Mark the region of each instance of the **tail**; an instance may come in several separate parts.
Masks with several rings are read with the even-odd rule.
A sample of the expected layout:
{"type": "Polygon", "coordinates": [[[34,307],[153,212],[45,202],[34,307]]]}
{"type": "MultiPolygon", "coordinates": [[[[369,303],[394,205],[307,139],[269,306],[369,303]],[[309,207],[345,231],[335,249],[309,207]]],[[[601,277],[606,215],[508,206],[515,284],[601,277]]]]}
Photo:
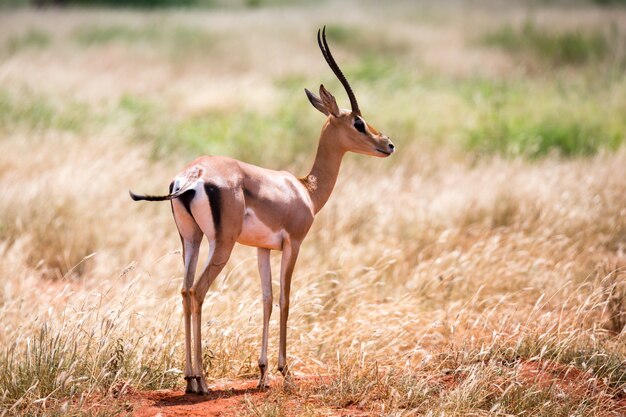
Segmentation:
{"type": "Polygon", "coordinates": [[[129,193],[132,200],[137,201],[143,200],[150,201],[159,201],[172,200],[177,198],[187,191],[187,188],[184,188],[164,196],[140,195],[136,194],[129,190],[129,193]]]}

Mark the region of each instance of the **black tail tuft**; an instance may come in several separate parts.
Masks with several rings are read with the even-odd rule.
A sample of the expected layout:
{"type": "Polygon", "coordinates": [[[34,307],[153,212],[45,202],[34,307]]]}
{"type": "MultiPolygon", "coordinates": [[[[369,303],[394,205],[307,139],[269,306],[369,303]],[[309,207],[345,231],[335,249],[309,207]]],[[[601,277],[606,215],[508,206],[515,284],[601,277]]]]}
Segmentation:
{"type": "Polygon", "coordinates": [[[136,194],[129,190],[129,193],[132,200],[137,201],[145,200],[148,201],[160,201],[171,200],[177,198],[179,195],[176,193],[163,196],[162,196],[140,195],[136,194]]]}

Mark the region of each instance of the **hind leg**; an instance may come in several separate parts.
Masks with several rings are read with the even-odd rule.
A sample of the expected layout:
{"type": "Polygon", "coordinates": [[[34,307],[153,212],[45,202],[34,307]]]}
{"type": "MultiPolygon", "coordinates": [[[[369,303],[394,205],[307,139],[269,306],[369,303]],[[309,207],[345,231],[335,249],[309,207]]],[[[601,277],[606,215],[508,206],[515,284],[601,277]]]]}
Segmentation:
{"type": "Polygon", "coordinates": [[[193,328],[194,356],[194,363],[193,372],[198,385],[197,393],[208,394],[208,387],[205,381],[202,356],[201,322],[203,302],[207,292],[210,287],[224,267],[228,260],[232,251],[235,241],[226,243],[211,242],[212,248],[211,247],[212,256],[207,266],[200,277],[191,288],[190,292],[191,300],[191,312],[193,328]]]}
{"type": "Polygon", "coordinates": [[[199,393],[208,393],[208,388],[203,375],[201,327],[202,307],[207,292],[227,262],[241,230],[243,219],[243,193],[222,189],[207,183],[204,187],[204,192],[200,192],[198,198],[194,200],[191,206],[191,210],[200,227],[209,240],[210,246],[210,255],[208,263],[203,272],[190,289],[194,356],[193,372],[197,380],[199,393]]]}
{"type": "Polygon", "coordinates": [[[193,284],[198,261],[199,251],[203,235],[202,231],[188,212],[180,210],[177,203],[172,203],[172,208],[177,227],[181,238],[183,252],[184,268],[184,274],[181,292],[184,319],[185,339],[185,359],[184,376],[186,383],[186,388],[185,392],[189,393],[198,392],[198,387],[196,381],[193,377],[192,358],[191,300],[190,291],[193,284]]]}
{"type": "Polygon", "coordinates": [[[195,272],[197,264],[199,250],[202,236],[200,233],[200,238],[183,242],[183,253],[185,264],[185,274],[181,291],[184,318],[185,336],[185,362],[184,375],[186,382],[186,393],[197,392],[198,388],[193,379],[191,348],[191,301],[190,290],[193,284],[195,272]]]}

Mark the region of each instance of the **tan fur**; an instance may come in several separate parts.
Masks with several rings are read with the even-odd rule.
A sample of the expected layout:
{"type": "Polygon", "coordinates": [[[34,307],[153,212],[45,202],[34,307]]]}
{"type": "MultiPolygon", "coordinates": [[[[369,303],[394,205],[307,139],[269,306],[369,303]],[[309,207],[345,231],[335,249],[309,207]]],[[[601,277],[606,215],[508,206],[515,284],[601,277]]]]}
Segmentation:
{"type": "Polygon", "coordinates": [[[368,123],[366,123],[366,125],[368,129],[372,134],[376,135],[380,135],[380,132],[374,127],[368,123]]]}
{"type": "Polygon", "coordinates": [[[175,221],[183,243],[183,256],[185,267],[182,294],[185,325],[186,366],[184,371],[188,392],[207,393],[208,389],[203,374],[201,337],[202,307],[206,293],[226,263],[236,242],[258,247],[258,265],[262,283],[264,312],[262,349],[259,361],[260,375],[259,386],[266,386],[268,329],[272,306],[271,273],[269,259],[270,250],[282,250],[280,278],[280,330],[278,367],[285,377],[289,377],[286,360],[286,340],[291,280],[300,246],[311,226],[315,216],[327,202],[335,185],[343,157],[349,151],[381,157],[389,156],[395,148],[389,139],[367,124],[363,133],[354,128],[355,119],[361,113],[340,109],[331,93],[320,85],[320,99],[306,89],[307,96],[314,107],[327,116],[321,132],[316,156],[310,174],[300,179],[290,173],[262,168],[226,157],[208,156],[198,158],[182,170],[174,179],[172,207],[175,221]],[[210,248],[209,262],[199,277],[194,278],[203,234],[208,237],[210,248]]]}

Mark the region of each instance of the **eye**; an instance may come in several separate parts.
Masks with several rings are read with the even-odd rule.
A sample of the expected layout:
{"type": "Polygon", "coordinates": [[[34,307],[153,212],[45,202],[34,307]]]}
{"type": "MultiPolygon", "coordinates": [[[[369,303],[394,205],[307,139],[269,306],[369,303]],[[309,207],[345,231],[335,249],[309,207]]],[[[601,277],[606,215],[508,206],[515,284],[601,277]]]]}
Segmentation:
{"type": "Polygon", "coordinates": [[[362,133],[365,133],[365,124],[362,119],[357,117],[356,119],[355,117],[354,125],[355,129],[362,133]]]}

